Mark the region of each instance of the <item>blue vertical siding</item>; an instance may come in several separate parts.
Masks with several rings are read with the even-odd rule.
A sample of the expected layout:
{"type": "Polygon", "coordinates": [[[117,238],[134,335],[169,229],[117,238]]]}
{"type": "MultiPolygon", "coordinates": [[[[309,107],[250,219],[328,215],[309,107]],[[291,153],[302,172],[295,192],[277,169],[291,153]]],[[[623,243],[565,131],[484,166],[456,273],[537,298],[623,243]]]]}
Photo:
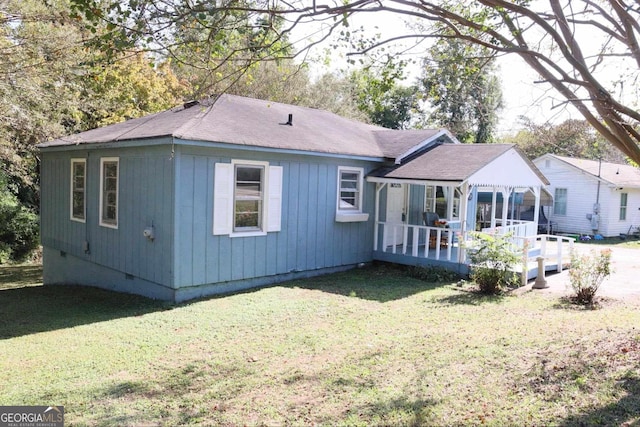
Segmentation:
{"type": "Polygon", "coordinates": [[[338,166],[364,167],[365,174],[379,165],[362,161],[286,154],[272,154],[181,146],[154,145],[134,148],[68,148],[57,150],[44,150],[42,154],[42,240],[49,256],[60,256],[52,265],[57,269],[80,265],[76,262],[65,263],[60,251],[83,262],[167,288],[178,288],[245,280],[346,266],[372,260],[372,252],[375,185],[364,182],[363,210],[371,215],[368,222],[340,223],[335,221],[337,178],[338,166]],[[282,221],[281,231],[253,237],[213,236],[214,178],[215,164],[219,162],[229,163],[232,159],[261,160],[283,168],[282,221]],[[119,157],[118,229],[100,226],[100,157],[119,157]],[[87,158],[86,223],[71,221],[69,217],[70,191],[70,158],[87,158]],[[143,237],[143,229],[153,225],[156,237],[153,242],[143,237]],[[91,247],[87,254],[83,247],[85,240],[91,247]]]}
{"type": "Polygon", "coordinates": [[[365,167],[365,174],[378,165],[360,161],[342,161],[330,158],[272,154],[268,155],[247,151],[218,150],[181,146],[179,153],[179,176],[176,186],[176,235],[175,284],[177,288],[252,279],[304,271],[336,267],[372,261],[373,220],[375,188],[373,184],[364,183],[364,211],[370,213],[370,221],[358,223],[335,223],[337,172],[338,165],[365,167]],[[229,163],[232,159],[268,161],[271,166],[283,166],[282,228],[280,232],[270,232],[265,236],[243,237],[213,236],[213,195],[215,162],[229,163]]]}
{"type": "MultiPolygon", "coordinates": [[[[154,147],[109,149],[86,149],[44,150],[41,154],[42,163],[41,174],[41,230],[43,246],[83,260],[170,288],[173,281],[172,261],[173,246],[173,208],[174,204],[173,185],[174,164],[169,146],[154,147]],[[100,183],[100,157],[119,157],[118,229],[110,229],[99,225],[100,183]],[[86,223],[69,220],[70,200],[70,158],[83,158],[87,159],[86,207],[86,223]],[[144,228],[152,225],[155,229],[156,240],[152,242],[143,237],[144,228]],[[90,251],[86,254],[82,246],[88,241],[90,251]]],[[[58,269],[65,263],[54,263],[58,269]]]]}

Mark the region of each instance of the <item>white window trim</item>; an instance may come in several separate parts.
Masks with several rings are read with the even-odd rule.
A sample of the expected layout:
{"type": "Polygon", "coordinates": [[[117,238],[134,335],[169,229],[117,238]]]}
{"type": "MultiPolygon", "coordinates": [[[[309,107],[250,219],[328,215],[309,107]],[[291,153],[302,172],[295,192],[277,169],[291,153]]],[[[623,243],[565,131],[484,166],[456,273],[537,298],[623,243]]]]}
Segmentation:
{"type": "Polygon", "coordinates": [[[336,190],[336,213],[335,222],[363,222],[368,220],[370,214],[362,212],[363,205],[364,183],[364,169],[358,167],[338,166],[336,190]],[[354,172],[359,174],[358,183],[358,209],[340,209],[341,193],[341,176],[343,172],[354,172]]]}
{"type": "Polygon", "coordinates": [[[232,159],[230,163],[216,163],[214,177],[215,181],[214,188],[213,235],[226,235],[230,237],[246,237],[263,236],[270,232],[281,232],[282,196],[283,166],[271,166],[268,162],[236,159],[232,159]],[[264,167],[263,188],[262,225],[260,230],[233,231],[233,224],[235,213],[234,200],[235,182],[235,165],[260,166],[264,167]]]}
{"type": "Polygon", "coordinates": [[[104,157],[100,159],[100,191],[99,214],[99,222],[100,226],[114,229],[118,229],[119,219],[119,211],[120,203],[119,196],[120,178],[119,180],[120,172],[119,157],[104,157]],[[103,222],[103,211],[104,189],[104,164],[107,162],[117,162],[117,173],[116,178],[117,182],[116,189],[116,215],[115,224],[103,222]]]}
{"type": "Polygon", "coordinates": [[[565,187],[558,187],[554,189],[554,198],[553,213],[554,215],[563,216],[567,216],[568,202],[568,189],[565,187]],[[556,207],[557,191],[560,190],[564,190],[565,192],[564,209],[564,213],[557,213],[556,211],[556,207]]]}
{"type": "Polygon", "coordinates": [[[71,170],[70,173],[70,220],[82,223],[86,223],[86,216],[87,196],[86,192],[87,186],[87,163],[85,158],[71,158],[70,161],[71,170]],[[79,218],[74,216],[74,185],[75,181],[74,170],[74,163],[82,163],[84,166],[84,177],[83,190],[84,194],[83,213],[83,218],[79,218]]]}
{"type": "Polygon", "coordinates": [[[628,194],[627,192],[623,192],[621,193],[620,194],[620,200],[619,217],[619,221],[623,221],[626,222],[627,220],[628,208],[628,194]],[[625,194],[624,199],[625,204],[624,205],[622,204],[623,200],[623,194],[624,196],[625,194]],[[624,218],[622,218],[623,214],[624,211],[624,218]]]}
{"type": "Polygon", "coordinates": [[[268,199],[267,190],[269,187],[269,163],[262,161],[255,161],[232,159],[231,163],[233,168],[232,184],[231,221],[231,230],[230,237],[240,237],[263,236],[267,234],[266,227],[268,220],[268,199]],[[260,229],[255,230],[237,231],[233,229],[233,224],[235,216],[235,200],[236,178],[236,166],[258,166],[263,168],[262,197],[262,220],[260,229]]]}

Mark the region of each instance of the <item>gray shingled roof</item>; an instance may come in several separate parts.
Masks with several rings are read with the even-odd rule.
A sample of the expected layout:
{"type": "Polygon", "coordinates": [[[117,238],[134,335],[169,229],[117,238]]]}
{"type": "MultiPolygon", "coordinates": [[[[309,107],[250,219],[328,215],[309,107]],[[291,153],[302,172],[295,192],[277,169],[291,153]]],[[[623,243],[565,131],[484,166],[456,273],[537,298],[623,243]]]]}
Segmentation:
{"type": "Polygon", "coordinates": [[[566,157],[554,155],[548,155],[573,166],[598,178],[600,168],[600,178],[616,186],[625,187],[640,187],[640,168],[628,165],[605,162],[599,163],[599,161],[566,157]]]}
{"type": "Polygon", "coordinates": [[[214,142],[279,149],[371,157],[383,157],[394,158],[428,139],[437,135],[440,130],[414,130],[410,131],[390,130],[341,117],[327,111],[225,94],[196,104],[190,107],[182,106],[144,117],[69,136],[41,144],[41,148],[73,145],[120,142],[159,137],[170,137],[186,140],[214,142]],[[286,124],[291,113],[292,125],[286,124]]]}
{"type": "Polygon", "coordinates": [[[400,165],[376,169],[370,176],[399,179],[408,179],[442,181],[462,182],[493,160],[514,147],[513,144],[442,144],[431,149],[428,155],[418,156],[400,165]]]}

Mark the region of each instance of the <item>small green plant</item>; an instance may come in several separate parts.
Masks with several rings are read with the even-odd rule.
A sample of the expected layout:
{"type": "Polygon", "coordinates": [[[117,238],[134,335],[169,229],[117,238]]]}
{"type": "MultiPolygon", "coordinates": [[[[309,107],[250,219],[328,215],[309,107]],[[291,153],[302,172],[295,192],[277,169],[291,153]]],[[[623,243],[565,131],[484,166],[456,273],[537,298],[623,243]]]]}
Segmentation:
{"type": "Polygon", "coordinates": [[[487,294],[497,294],[503,292],[506,288],[518,286],[519,280],[514,268],[521,260],[521,252],[512,242],[510,233],[504,235],[475,232],[470,234],[473,239],[471,245],[467,244],[467,248],[471,264],[470,278],[478,285],[481,292],[487,294]]]}
{"type": "Polygon", "coordinates": [[[569,271],[570,284],[574,292],[573,301],[582,305],[589,305],[593,304],[596,293],[603,282],[611,273],[610,263],[611,259],[611,249],[605,249],[598,252],[592,251],[588,254],[579,254],[574,250],[571,255],[571,267],[569,271]]]}

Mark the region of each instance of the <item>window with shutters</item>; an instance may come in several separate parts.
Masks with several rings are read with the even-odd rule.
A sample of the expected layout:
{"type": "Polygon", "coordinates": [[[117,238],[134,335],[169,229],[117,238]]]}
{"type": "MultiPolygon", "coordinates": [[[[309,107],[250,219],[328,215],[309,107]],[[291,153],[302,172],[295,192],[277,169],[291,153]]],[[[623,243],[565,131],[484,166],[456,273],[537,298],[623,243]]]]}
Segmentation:
{"type": "Polygon", "coordinates": [[[228,235],[235,237],[264,235],[268,232],[280,231],[281,225],[282,179],[282,166],[272,166],[267,162],[232,160],[232,163],[219,163],[215,164],[214,201],[214,219],[213,235],[228,235]]]}

